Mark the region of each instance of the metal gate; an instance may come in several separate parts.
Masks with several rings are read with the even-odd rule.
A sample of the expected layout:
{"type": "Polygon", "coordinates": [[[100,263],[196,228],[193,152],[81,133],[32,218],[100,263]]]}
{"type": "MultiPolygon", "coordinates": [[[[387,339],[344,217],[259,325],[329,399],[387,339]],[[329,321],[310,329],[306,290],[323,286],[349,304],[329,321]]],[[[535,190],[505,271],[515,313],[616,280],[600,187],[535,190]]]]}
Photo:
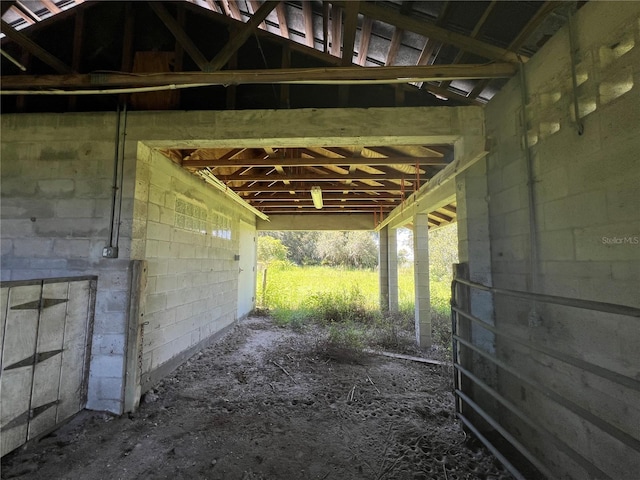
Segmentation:
{"type": "MultiPolygon", "coordinates": [[[[452,299],[451,304],[456,415],[505,466],[519,480],[525,480],[527,476],[519,471],[504,454],[504,446],[510,443],[510,451],[517,451],[548,479],[559,478],[536,449],[519,442],[519,432],[515,431],[509,423],[503,424],[500,419],[507,413],[534,432],[547,444],[552,446],[589,474],[589,478],[608,479],[621,477],[605,472],[578,448],[568,433],[559,434],[542,425],[540,421],[507,398],[500,390],[500,386],[483,379],[474,369],[481,361],[498,371],[510,373],[524,388],[537,392],[549,402],[560,406],[580,420],[614,439],[618,445],[640,453],[640,440],[595,412],[558,392],[550,385],[530,374],[519,371],[513,364],[515,358],[506,358],[498,351],[490,352],[473,342],[473,331],[489,332],[494,336],[496,344],[509,344],[523,347],[528,356],[537,355],[550,359],[566,369],[570,367],[580,373],[580,378],[585,382],[584,376],[589,374],[618,386],[618,391],[640,392],[640,380],[603,367],[548,345],[532,336],[526,337],[508,332],[471,313],[470,296],[482,293],[502,299],[518,299],[539,306],[555,306],[583,311],[598,312],[620,316],[634,323],[640,316],[640,308],[593,301],[497,288],[470,281],[467,264],[458,264],[456,268],[452,288],[452,299]],[[485,422],[504,439],[496,443],[483,434],[478,427],[476,419],[485,422]],[[475,391],[483,395],[484,401],[479,403],[473,397],[475,391]],[[484,408],[480,403],[491,406],[492,401],[498,408],[484,408]]],[[[635,474],[626,478],[636,478],[635,474]]]]}
{"type": "Polygon", "coordinates": [[[0,344],[2,348],[0,360],[0,457],[33,438],[47,432],[82,409],[86,403],[86,394],[97,277],[76,277],[72,278],[9,282],[0,282],[0,344]]]}

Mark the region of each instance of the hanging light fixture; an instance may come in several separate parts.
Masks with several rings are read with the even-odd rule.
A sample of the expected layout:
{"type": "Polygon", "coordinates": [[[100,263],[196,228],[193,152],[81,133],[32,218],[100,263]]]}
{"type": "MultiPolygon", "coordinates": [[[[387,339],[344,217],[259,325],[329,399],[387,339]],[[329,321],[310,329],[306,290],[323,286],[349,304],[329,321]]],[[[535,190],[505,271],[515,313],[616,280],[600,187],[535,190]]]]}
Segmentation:
{"type": "Polygon", "coordinates": [[[321,209],[323,208],[323,204],[322,193],[321,188],[318,186],[313,186],[311,189],[311,195],[315,209],[321,209]]]}

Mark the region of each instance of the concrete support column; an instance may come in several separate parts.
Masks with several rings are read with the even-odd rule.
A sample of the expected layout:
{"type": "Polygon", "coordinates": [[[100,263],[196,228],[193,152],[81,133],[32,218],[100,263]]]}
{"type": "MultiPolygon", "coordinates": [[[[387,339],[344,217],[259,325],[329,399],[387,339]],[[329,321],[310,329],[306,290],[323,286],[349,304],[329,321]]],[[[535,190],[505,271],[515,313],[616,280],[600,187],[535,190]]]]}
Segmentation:
{"type": "Polygon", "coordinates": [[[398,267],[397,244],[397,229],[388,228],[388,235],[388,290],[389,300],[388,304],[390,312],[397,312],[399,309],[398,294],[398,267]]]}
{"type": "Polygon", "coordinates": [[[431,328],[430,305],[429,274],[428,222],[428,217],[426,213],[421,213],[414,216],[413,224],[414,228],[414,272],[415,278],[414,282],[415,286],[415,322],[416,338],[418,345],[422,348],[426,348],[430,347],[432,343],[431,328]]]}
{"type": "Polygon", "coordinates": [[[388,311],[389,307],[389,264],[388,231],[388,227],[384,227],[379,232],[379,256],[378,260],[379,274],[380,304],[381,311],[388,311]]]}

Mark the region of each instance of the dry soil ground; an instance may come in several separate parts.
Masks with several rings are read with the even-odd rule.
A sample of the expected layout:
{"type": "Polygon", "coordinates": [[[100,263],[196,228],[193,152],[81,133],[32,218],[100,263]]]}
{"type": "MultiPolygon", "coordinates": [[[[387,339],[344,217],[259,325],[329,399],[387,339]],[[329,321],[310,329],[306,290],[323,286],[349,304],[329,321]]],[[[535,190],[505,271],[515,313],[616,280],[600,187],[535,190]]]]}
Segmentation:
{"type": "Polygon", "coordinates": [[[83,412],[56,432],[34,444],[7,455],[2,461],[2,478],[33,479],[224,479],[236,480],[261,479],[301,480],[306,479],[346,480],[355,479],[511,479],[493,457],[465,435],[454,419],[450,368],[371,355],[359,356],[328,354],[321,329],[299,333],[274,326],[267,317],[248,318],[218,342],[187,362],[146,396],[137,413],[116,418],[102,413],[83,412]]]}

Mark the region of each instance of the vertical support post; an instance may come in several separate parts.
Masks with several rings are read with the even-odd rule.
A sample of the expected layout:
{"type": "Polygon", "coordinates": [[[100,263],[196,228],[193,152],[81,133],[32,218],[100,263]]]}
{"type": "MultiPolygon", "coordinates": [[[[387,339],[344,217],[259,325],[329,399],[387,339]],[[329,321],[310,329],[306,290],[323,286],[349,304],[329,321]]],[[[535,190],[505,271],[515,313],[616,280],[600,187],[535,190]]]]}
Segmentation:
{"type": "Polygon", "coordinates": [[[382,311],[389,311],[389,259],[388,236],[388,231],[389,227],[385,225],[379,232],[379,255],[378,257],[379,273],[380,307],[382,311]]]}
{"type": "Polygon", "coordinates": [[[144,319],[147,277],[147,262],[143,260],[132,260],[130,268],[130,285],[129,308],[126,347],[125,379],[124,390],[124,412],[134,412],[138,407],[141,394],[142,352],[143,331],[146,320],[144,319]]]}
{"type": "Polygon", "coordinates": [[[399,309],[398,293],[398,267],[397,244],[397,229],[388,228],[388,279],[389,310],[396,313],[399,309]]]}
{"type": "MultiPolygon", "coordinates": [[[[470,312],[470,288],[466,285],[454,282],[457,279],[469,280],[469,266],[467,263],[453,264],[454,285],[452,292],[452,305],[466,312],[470,312]]],[[[452,334],[468,341],[472,341],[471,332],[470,320],[462,315],[459,315],[452,310],[452,334]]],[[[472,362],[471,355],[454,337],[453,341],[452,350],[454,365],[459,365],[472,372],[472,362]]],[[[472,382],[465,376],[461,374],[458,370],[454,369],[454,382],[455,388],[460,390],[471,397],[472,393],[472,382]]],[[[456,411],[468,417],[466,405],[461,399],[456,396],[456,411]]]]}
{"type": "Polygon", "coordinates": [[[430,306],[429,273],[428,223],[428,217],[426,213],[415,214],[413,223],[414,227],[414,249],[415,321],[416,338],[418,345],[422,348],[427,348],[432,345],[430,306]]]}

